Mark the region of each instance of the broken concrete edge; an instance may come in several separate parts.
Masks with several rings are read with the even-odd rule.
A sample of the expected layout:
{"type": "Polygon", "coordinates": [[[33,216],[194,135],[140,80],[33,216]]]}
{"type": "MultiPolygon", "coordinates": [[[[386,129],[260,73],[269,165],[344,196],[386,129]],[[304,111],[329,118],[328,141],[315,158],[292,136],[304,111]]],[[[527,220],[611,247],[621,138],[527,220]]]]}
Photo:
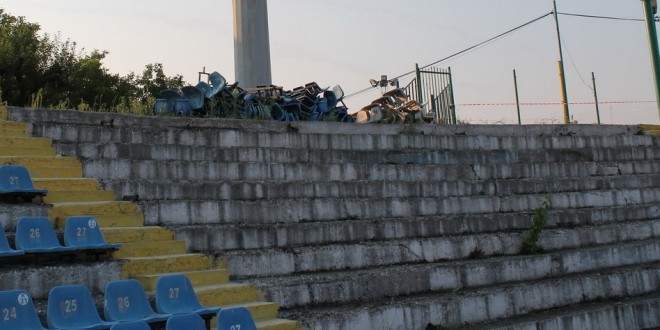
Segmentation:
{"type": "Polygon", "coordinates": [[[549,136],[587,135],[592,136],[617,135],[634,135],[639,133],[639,126],[629,125],[475,125],[426,125],[422,124],[410,125],[401,124],[385,125],[366,125],[329,122],[294,122],[290,123],[269,121],[224,119],[158,117],[111,113],[86,112],[73,110],[57,110],[8,107],[8,117],[12,120],[30,123],[47,122],[69,125],[129,126],[142,127],[173,127],[203,129],[203,128],[282,133],[329,134],[368,134],[391,135],[405,134],[442,135],[476,135],[509,136],[515,135],[536,136],[540,135],[549,136]]]}

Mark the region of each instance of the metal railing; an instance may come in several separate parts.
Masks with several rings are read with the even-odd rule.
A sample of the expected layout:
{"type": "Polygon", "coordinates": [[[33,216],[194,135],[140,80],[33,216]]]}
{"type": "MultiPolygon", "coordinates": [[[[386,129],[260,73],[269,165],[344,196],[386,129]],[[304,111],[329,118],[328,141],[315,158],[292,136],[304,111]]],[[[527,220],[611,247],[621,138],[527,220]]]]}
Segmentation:
{"type": "Polygon", "coordinates": [[[433,122],[441,124],[457,124],[452,79],[451,68],[446,69],[431,67],[422,69],[416,64],[415,77],[407,86],[403,88],[407,95],[412,99],[416,99],[418,103],[424,106],[426,110],[425,117],[433,117],[433,122]]]}

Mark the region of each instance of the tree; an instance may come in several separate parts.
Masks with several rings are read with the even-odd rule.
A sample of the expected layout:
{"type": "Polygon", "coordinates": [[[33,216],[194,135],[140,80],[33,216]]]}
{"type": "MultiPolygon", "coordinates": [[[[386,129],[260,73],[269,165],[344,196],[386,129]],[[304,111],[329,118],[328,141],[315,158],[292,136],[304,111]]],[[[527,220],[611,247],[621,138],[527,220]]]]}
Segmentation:
{"type": "Polygon", "coordinates": [[[52,36],[39,34],[40,25],[28,22],[22,17],[13,17],[0,8],[0,94],[11,105],[24,106],[30,104],[31,96],[38,94],[44,106],[54,106],[70,108],[87,108],[98,111],[110,111],[122,105],[126,108],[136,98],[143,103],[156,96],[163,89],[181,89],[184,84],[181,74],[170,77],[165,74],[163,64],[157,63],[146,65],[141,75],[130,73],[125,76],[111,73],[102,64],[109,52],[96,50],[88,53],[83,49],[78,50],[76,43],[69,40],[62,41],[59,34],[52,36]]]}

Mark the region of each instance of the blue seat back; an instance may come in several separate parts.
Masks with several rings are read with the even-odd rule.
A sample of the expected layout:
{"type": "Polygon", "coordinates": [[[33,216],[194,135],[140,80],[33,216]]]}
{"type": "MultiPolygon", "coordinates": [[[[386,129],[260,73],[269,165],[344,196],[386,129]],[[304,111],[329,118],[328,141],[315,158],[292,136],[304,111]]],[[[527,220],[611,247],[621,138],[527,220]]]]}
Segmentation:
{"type": "Polygon", "coordinates": [[[149,324],[143,321],[135,321],[133,322],[124,322],[118,323],[114,325],[109,329],[111,330],[151,330],[149,324]]]}
{"type": "Polygon", "coordinates": [[[204,106],[204,100],[205,92],[198,88],[193,86],[187,86],[182,88],[182,92],[185,98],[189,101],[190,107],[194,110],[202,109],[204,106]]]}
{"type": "Polygon", "coordinates": [[[0,193],[13,193],[17,192],[38,193],[46,193],[48,190],[40,190],[35,188],[29,173],[26,167],[18,165],[2,165],[0,168],[0,193]]]}
{"type": "Polygon", "coordinates": [[[105,319],[111,321],[130,321],[141,320],[155,313],[146,297],[143,287],[137,280],[127,280],[113,281],[106,284],[104,298],[104,311],[105,319]]]}
{"type": "Polygon", "coordinates": [[[16,247],[27,252],[44,249],[59,249],[63,248],[60,243],[57,237],[53,227],[49,219],[45,217],[23,217],[18,220],[16,231],[16,247]]]}
{"type": "Polygon", "coordinates": [[[10,247],[6,235],[3,225],[0,222],[0,256],[19,255],[24,254],[24,251],[20,250],[15,250],[10,247]]]}
{"type": "Polygon", "coordinates": [[[183,117],[192,116],[192,108],[189,101],[186,99],[176,99],[174,103],[174,113],[176,116],[183,117]]]}
{"type": "Polygon", "coordinates": [[[8,291],[0,291],[0,329],[23,329],[40,330],[44,329],[40,321],[30,296],[28,293],[22,290],[12,290],[8,291]]]}
{"type": "Polygon", "coordinates": [[[100,317],[97,310],[90,291],[83,285],[72,285],[68,286],[60,286],[52,288],[49,293],[47,311],[47,320],[49,328],[60,329],[65,329],[82,328],[90,325],[106,323],[100,317]]]}
{"type": "Polygon", "coordinates": [[[238,308],[222,309],[218,314],[218,325],[217,330],[233,330],[237,329],[246,330],[256,330],[256,326],[254,321],[250,313],[247,308],[243,307],[236,307],[238,308]]]}
{"type": "Polygon", "coordinates": [[[108,244],[105,239],[95,218],[88,216],[73,216],[66,219],[64,234],[64,245],[66,246],[80,248],[101,247],[101,248],[105,247],[109,248],[121,246],[118,244],[108,244]]]}
{"type": "Polygon", "coordinates": [[[207,93],[207,97],[211,98],[212,97],[218,93],[223,89],[224,89],[227,83],[226,79],[219,73],[214,71],[214,72],[209,75],[209,80],[211,83],[212,89],[208,95],[207,93]]]}
{"type": "Polygon", "coordinates": [[[212,94],[213,89],[211,86],[204,82],[199,82],[195,87],[202,91],[205,96],[208,97],[212,94]]]}
{"type": "Polygon", "coordinates": [[[169,318],[166,323],[166,330],[206,330],[206,326],[204,321],[199,315],[195,314],[182,314],[178,315],[174,315],[169,318]]]}
{"type": "Polygon", "coordinates": [[[158,279],[156,285],[156,308],[159,313],[165,313],[176,314],[189,313],[196,309],[204,308],[199,302],[193,288],[192,284],[187,276],[181,274],[175,275],[163,276],[158,279]]]}
{"type": "Polygon", "coordinates": [[[170,104],[169,100],[165,99],[157,99],[155,102],[153,112],[154,115],[165,115],[171,113],[170,104]]]}

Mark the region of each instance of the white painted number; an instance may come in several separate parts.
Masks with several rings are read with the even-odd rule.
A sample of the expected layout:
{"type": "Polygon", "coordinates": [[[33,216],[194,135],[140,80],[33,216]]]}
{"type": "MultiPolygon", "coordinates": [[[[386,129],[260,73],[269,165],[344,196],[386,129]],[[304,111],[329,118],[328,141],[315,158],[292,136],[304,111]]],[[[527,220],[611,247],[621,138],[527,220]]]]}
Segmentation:
{"type": "Polygon", "coordinates": [[[241,325],[239,324],[234,325],[230,326],[230,330],[239,330],[241,329],[241,325]]]}
{"type": "Polygon", "coordinates": [[[172,299],[177,299],[179,294],[179,288],[170,288],[169,291],[169,298],[172,299]]]}
{"type": "Polygon", "coordinates": [[[69,313],[76,312],[77,310],[77,300],[75,299],[71,300],[65,300],[64,303],[64,307],[65,313],[69,313]]]}
{"type": "Polygon", "coordinates": [[[77,237],[86,237],[86,229],[88,228],[82,227],[77,227],[77,237]]]}
{"type": "Polygon", "coordinates": [[[40,238],[40,229],[36,228],[31,228],[30,231],[30,238],[34,239],[36,238],[40,238]]]}
{"type": "Polygon", "coordinates": [[[11,176],[10,175],[9,180],[10,185],[18,185],[19,183],[19,177],[15,176],[11,176]]]}
{"type": "Polygon", "coordinates": [[[118,297],[117,300],[119,309],[122,310],[126,309],[130,307],[130,304],[129,297],[125,296],[126,297],[118,297]]]}
{"type": "Polygon", "coordinates": [[[13,307],[10,309],[6,308],[2,310],[3,320],[4,321],[8,321],[18,319],[16,309],[17,308],[13,307]]]}

